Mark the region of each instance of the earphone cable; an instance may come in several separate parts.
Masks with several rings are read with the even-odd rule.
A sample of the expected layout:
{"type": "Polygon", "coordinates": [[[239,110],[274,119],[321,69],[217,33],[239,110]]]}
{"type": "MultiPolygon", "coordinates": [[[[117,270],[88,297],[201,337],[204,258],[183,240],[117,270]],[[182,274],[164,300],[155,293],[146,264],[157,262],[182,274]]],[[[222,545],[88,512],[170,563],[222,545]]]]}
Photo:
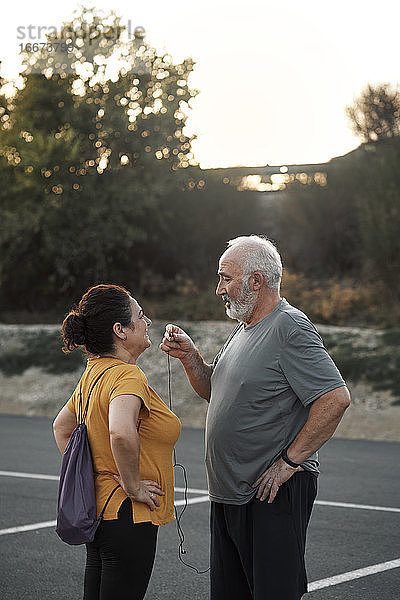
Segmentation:
{"type": "MultiPolygon", "coordinates": [[[[187,553],[184,547],[185,537],[183,529],[181,525],[181,519],[188,506],[188,480],[185,466],[177,462],[176,450],[174,446],[173,453],[173,468],[178,467],[182,469],[184,481],[184,505],[182,509],[179,513],[175,505],[174,508],[176,520],[177,532],[179,540],[178,553],[179,560],[186,566],[192,569],[198,574],[205,574],[210,570],[210,566],[205,570],[199,570],[194,566],[185,561],[182,557],[182,555],[187,553]]],[[[171,377],[171,368],[169,351],[167,354],[168,384],[168,397],[169,407],[172,413],[172,400],[171,377]]]]}

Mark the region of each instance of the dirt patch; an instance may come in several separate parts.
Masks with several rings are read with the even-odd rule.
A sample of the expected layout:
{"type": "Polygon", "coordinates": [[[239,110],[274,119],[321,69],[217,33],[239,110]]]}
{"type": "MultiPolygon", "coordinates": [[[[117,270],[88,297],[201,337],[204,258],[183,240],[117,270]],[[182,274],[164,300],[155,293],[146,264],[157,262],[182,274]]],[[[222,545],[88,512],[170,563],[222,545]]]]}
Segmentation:
{"type": "MultiPolygon", "coordinates": [[[[54,417],[68,399],[80,377],[83,367],[72,372],[53,375],[37,367],[29,367],[20,375],[6,376],[0,372],[0,413],[17,414],[54,417]]],[[[396,400],[388,390],[376,390],[368,383],[347,381],[352,397],[352,402],[337,430],[336,436],[357,439],[383,440],[400,441],[400,406],[392,404],[396,400]]],[[[188,383],[183,369],[179,361],[171,359],[172,407],[185,427],[204,428],[207,403],[195,394],[188,383]]],[[[164,323],[154,323],[151,329],[152,346],[140,359],[138,363],[147,375],[150,384],[168,403],[167,357],[158,348],[164,329],[164,323]]],[[[206,361],[211,362],[213,358],[235,325],[231,320],[220,322],[182,322],[182,326],[196,342],[206,361]]],[[[24,330],[32,331],[34,327],[43,330],[43,326],[12,326],[0,325],[0,351],[9,346],[23,344],[24,330]]],[[[368,344],[373,348],[377,337],[381,334],[375,330],[358,329],[353,332],[362,342],[364,346],[368,344]]],[[[337,328],[329,326],[319,326],[320,333],[338,336],[349,333],[349,328],[337,328]]],[[[46,326],[46,328],[56,330],[58,326],[46,326]]]]}
{"type": "Polygon", "coordinates": [[[384,441],[400,441],[400,406],[393,406],[383,409],[371,410],[361,406],[356,406],[352,405],[346,412],[335,434],[335,437],[354,439],[362,439],[384,441]]]}

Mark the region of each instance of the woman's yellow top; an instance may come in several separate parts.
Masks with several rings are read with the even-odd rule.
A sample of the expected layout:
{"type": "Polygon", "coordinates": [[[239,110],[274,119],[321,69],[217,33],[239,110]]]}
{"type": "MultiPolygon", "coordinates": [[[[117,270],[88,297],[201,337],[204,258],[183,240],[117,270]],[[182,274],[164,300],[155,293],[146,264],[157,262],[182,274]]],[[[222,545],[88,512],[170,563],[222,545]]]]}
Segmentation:
{"type": "MultiPolygon", "coordinates": [[[[94,388],[90,397],[86,422],[95,475],[96,500],[98,517],[110,494],[117,484],[113,476],[118,470],[112,452],[110,443],[108,413],[110,402],[117,396],[130,394],[139,397],[143,402],[137,425],[140,441],[139,471],[141,479],[148,479],[156,481],[166,495],[158,497],[160,506],[153,511],[144,503],[132,501],[133,513],[133,521],[137,523],[149,521],[156,525],[162,525],[174,521],[174,494],[173,449],[180,434],[181,426],[178,418],[149,385],[146,377],[139,367],[113,358],[89,358],[84,373],[66,406],[78,417],[80,386],[82,391],[82,402],[84,407],[90,390],[97,378],[108,367],[114,366],[105,372],[94,388]]],[[[104,513],[104,520],[117,519],[120,506],[127,496],[120,486],[114,493],[104,513]]]]}

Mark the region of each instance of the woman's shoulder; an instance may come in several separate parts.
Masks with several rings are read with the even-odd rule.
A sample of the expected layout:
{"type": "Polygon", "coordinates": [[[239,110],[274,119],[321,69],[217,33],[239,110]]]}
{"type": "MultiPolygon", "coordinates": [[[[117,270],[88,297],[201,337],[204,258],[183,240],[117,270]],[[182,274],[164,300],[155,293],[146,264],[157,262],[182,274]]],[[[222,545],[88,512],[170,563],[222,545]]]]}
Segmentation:
{"type": "Polygon", "coordinates": [[[87,381],[87,383],[96,381],[98,378],[103,379],[104,377],[104,383],[108,382],[109,383],[118,382],[122,380],[128,380],[140,382],[147,386],[147,379],[144,373],[137,365],[128,363],[117,359],[105,358],[89,357],[83,378],[87,381]]]}
{"type": "Polygon", "coordinates": [[[147,378],[144,372],[137,365],[123,362],[121,361],[115,361],[112,365],[108,365],[111,367],[108,372],[110,381],[120,382],[125,381],[135,382],[147,388],[148,384],[147,378]]]}
{"type": "Polygon", "coordinates": [[[138,379],[147,381],[146,375],[140,368],[140,367],[135,364],[126,363],[122,362],[116,362],[110,370],[114,372],[117,376],[125,376],[138,379]]]}

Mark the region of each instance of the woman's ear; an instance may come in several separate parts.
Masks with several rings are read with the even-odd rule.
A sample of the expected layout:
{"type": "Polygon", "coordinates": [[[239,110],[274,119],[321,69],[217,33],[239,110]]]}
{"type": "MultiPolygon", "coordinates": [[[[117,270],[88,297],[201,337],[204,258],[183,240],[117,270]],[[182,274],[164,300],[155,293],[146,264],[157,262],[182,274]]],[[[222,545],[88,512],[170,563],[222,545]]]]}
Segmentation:
{"type": "Polygon", "coordinates": [[[121,323],[117,322],[113,324],[113,332],[118,338],[122,340],[126,340],[126,335],[123,330],[121,323]]]}

